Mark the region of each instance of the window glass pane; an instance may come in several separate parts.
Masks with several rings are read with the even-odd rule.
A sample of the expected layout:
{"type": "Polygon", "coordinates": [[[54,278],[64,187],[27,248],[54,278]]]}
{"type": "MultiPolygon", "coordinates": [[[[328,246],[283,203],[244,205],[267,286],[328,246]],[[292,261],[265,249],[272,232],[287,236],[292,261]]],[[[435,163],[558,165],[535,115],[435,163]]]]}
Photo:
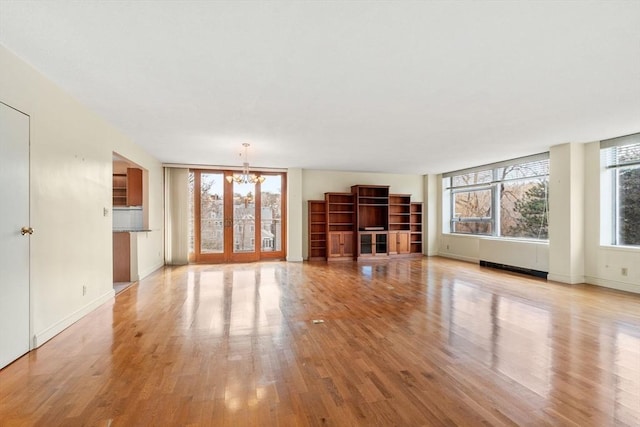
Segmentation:
{"type": "Polygon", "coordinates": [[[491,189],[482,189],[484,190],[464,191],[453,193],[454,201],[453,208],[454,206],[453,218],[457,218],[461,219],[468,218],[491,218],[491,189]]]}
{"type": "Polygon", "coordinates": [[[200,226],[201,244],[200,253],[222,253],[224,244],[224,206],[223,204],[224,196],[223,173],[201,173],[201,206],[200,226]]]}
{"type": "Polygon", "coordinates": [[[233,182],[233,219],[234,253],[238,253],[255,252],[255,219],[256,205],[254,196],[256,184],[246,183],[248,184],[233,182]]]}
{"type": "Polygon", "coordinates": [[[261,228],[262,244],[261,249],[263,252],[270,251],[282,251],[282,224],[281,220],[282,202],[282,175],[265,175],[265,180],[261,185],[261,228]]]}
{"type": "Polygon", "coordinates": [[[498,180],[509,180],[545,176],[549,175],[549,159],[519,164],[498,168],[497,171],[498,180]]]}
{"type": "Polygon", "coordinates": [[[524,180],[505,182],[500,185],[500,228],[502,236],[509,237],[548,239],[548,180],[524,180]]]}
{"type": "Polygon", "coordinates": [[[623,245],[640,245],[640,166],[620,168],[618,174],[618,227],[619,233],[618,240],[618,244],[623,245]]]}
{"type": "Polygon", "coordinates": [[[485,235],[492,235],[492,227],[490,222],[471,222],[454,222],[452,231],[456,233],[474,234],[485,235]]]}
{"type": "Polygon", "coordinates": [[[452,181],[451,183],[452,187],[469,186],[467,185],[483,184],[490,183],[493,179],[492,170],[483,170],[485,171],[473,172],[469,173],[455,176],[452,177],[452,181]]]}

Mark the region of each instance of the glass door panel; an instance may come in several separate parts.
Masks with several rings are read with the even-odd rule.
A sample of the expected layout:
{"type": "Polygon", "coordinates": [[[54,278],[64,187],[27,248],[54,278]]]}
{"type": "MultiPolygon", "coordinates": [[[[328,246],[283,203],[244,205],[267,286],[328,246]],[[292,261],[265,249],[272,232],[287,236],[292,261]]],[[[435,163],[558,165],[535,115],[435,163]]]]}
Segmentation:
{"type": "Polygon", "coordinates": [[[224,212],[224,175],[221,173],[207,173],[201,173],[200,186],[200,254],[218,254],[224,252],[225,223],[224,212]]]}
{"type": "Polygon", "coordinates": [[[234,183],[233,184],[233,254],[244,253],[252,253],[256,251],[256,203],[255,196],[256,184],[234,183]]]}
{"type": "Polygon", "coordinates": [[[372,255],[373,253],[373,235],[370,233],[361,233],[360,236],[360,253],[366,255],[372,255]]]}
{"type": "Polygon", "coordinates": [[[282,175],[267,175],[261,185],[261,208],[260,212],[261,222],[261,252],[278,252],[282,250],[282,175]]]}

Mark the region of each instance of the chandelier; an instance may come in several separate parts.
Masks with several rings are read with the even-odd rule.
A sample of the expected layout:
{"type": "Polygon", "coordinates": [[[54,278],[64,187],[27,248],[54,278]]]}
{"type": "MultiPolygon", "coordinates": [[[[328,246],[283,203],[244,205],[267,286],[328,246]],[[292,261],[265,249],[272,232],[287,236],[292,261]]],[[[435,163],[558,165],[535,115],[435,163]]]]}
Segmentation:
{"type": "Polygon", "coordinates": [[[229,183],[235,182],[241,184],[250,184],[261,183],[265,181],[265,177],[260,175],[251,174],[249,168],[249,164],[248,159],[247,150],[250,145],[249,143],[243,143],[244,151],[244,158],[242,170],[240,174],[235,174],[227,176],[226,179],[229,183]]]}

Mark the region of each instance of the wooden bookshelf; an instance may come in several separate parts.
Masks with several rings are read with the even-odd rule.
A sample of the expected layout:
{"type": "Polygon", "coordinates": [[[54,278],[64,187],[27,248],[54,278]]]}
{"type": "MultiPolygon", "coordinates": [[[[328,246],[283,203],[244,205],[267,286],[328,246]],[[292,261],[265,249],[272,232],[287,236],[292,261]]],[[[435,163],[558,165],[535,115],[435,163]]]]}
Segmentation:
{"type": "Polygon", "coordinates": [[[331,261],[352,259],[354,254],[354,242],[355,212],[354,196],[350,193],[325,193],[326,214],[327,222],[327,260],[331,261]]]}
{"type": "Polygon", "coordinates": [[[423,202],[412,202],[410,208],[410,253],[419,256],[423,254],[423,202]]]}
{"type": "Polygon", "coordinates": [[[333,261],[342,260],[368,260],[392,256],[396,257],[413,255],[421,256],[423,249],[423,204],[419,202],[411,202],[411,194],[390,194],[389,186],[371,185],[353,185],[350,192],[326,192],[323,200],[308,200],[308,259],[333,261]]]}
{"type": "Polygon", "coordinates": [[[407,194],[389,194],[389,255],[402,255],[410,253],[410,226],[411,204],[411,195],[407,194]]]}
{"type": "Polygon", "coordinates": [[[389,225],[389,186],[359,185],[355,185],[350,188],[355,199],[357,218],[357,251],[356,255],[357,259],[363,259],[375,257],[387,257],[389,252],[389,241],[388,237],[389,225]]]}
{"type": "Polygon", "coordinates": [[[308,200],[308,215],[309,237],[308,260],[326,260],[327,256],[327,233],[326,229],[327,225],[327,215],[326,204],[324,200],[308,200]]]}

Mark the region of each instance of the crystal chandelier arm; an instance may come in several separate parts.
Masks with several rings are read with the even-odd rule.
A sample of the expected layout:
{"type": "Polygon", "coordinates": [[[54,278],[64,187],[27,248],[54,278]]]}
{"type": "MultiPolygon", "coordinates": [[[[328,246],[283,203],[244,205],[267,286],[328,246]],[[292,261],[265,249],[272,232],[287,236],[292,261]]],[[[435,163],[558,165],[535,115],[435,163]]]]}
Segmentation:
{"type": "Polygon", "coordinates": [[[247,150],[250,145],[249,143],[243,143],[244,151],[244,161],[243,161],[241,174],[234,174],[231,176],[227,176],[226,179],[229,183],[235,182],[241,184],[247,184],[249,183],[253,184],[257,183],[261,183],[265,181],[265,177],[260,175],[254,175],[250,173],[247,150]]]}

